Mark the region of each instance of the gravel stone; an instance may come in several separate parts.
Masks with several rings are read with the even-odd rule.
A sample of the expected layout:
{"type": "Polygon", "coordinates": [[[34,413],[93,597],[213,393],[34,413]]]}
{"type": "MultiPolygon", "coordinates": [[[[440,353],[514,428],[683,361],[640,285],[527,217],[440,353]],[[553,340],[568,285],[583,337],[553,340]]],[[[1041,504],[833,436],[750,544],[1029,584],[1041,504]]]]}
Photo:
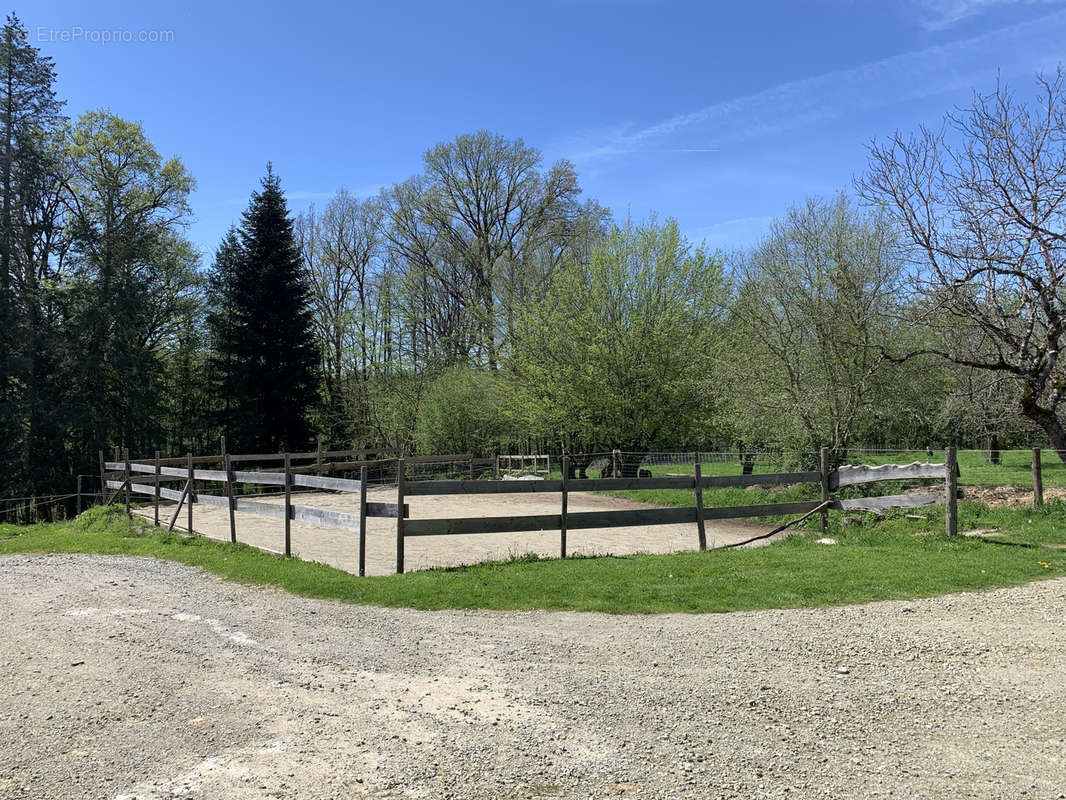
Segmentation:
{"type": "Polygon", "coordinates": [[[1061,798],[1066,790],[1066,579],[1047,580],[1022,587],[922,599],[922,615],[902,617],[900,601],[846,607],[704,615],[614,616],[588,613],[452,611],[432,612],[357,606],[293,597],[276,590],[241,586],[175,563],[120,557],[59,555],[0,557],[0,738],[0,798],[235,798],[447,798],[451,800],[535,798],[1061,798]],[[825,666],[847,663],[848,681],[825,666]]]}

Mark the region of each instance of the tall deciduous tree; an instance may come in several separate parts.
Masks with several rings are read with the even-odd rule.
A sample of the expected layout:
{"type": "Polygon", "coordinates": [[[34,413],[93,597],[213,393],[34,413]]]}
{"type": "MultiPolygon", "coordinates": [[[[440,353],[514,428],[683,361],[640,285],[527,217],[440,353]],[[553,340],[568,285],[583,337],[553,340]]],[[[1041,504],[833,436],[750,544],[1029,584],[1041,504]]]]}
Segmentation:
{"type": "Polygon", "coordinates": [[[483,131],[438,144],[425,153],[423,174],[393,188],[383,196],[388,210],[387,240],[404,275],[410,323],[407,333],[413,362],[425,364],[473,362],[496,370],[513,343],[518,310],[523,300],[536,294],[562,259],[571,254],[570,244],[584,242],[595,225],[585,224],[591,219],[601,223],[603,210],[594,204],[583,206],[576,201],[580,192],[574,167],[565,160],[543,170],[541,153],[522,142],[483,131]]]}
{"type": "Polygon", "coordinates": [[[66,340],[66,369],[77,414],[72,421],[76,448],[83,458],[110,443],[120,443],[145,453],[161,440],[166,426],[161,416],[162,355],[194,302],[198,279],[196,254],[181,232],[190,215],[187,198],[195,183],[178,159],[162,160],[140,126],[106,112],[96,111],[84,114],[70,132],[67,151],[66,209],[70,242],[71,273],[67,283],[70,299],[64,331],[66,340]]]}
{"type": "MultiPolygon", "coordinates": [[[[224,325],[229,332],[215,340],[214,363],[228,361],[233,370],[229,444],[234,449],[275,451],[307,446],[312,434],[309,414],[318,400],[318,360],[309,305],[310,295],[293,227],[279,179],[268,164],[268,172],[243,215],[238,234],[240,247],[232,277],[219,277],[232,285],[220,288],[215,295],[232,301],[231,319],[224,325]]],[[[228,259],[232,253],[220,253],[228,259]]]]}
{"type": "Polygon", "coordinates": [[[757,431],[767,432],[777,446],[797,446],[811,454],[826,444],[842,456],[883,388],[886,362],[879,349],[890,338],[902,269],[893,228],[883,214],[861,212],[842,194],[831,201],[812,199],[773,223],[765,241],[751,252],[737,256],[734,269],[737,292],[731,310],[730,336],[733,356],[727,360],[732,410],[729,416],[741,426],[737,433],[741,439],[759,438],[757,431]]]}
{"type": "Polygon", "coordinates": [[[890,207],[912,246],[918,289],[929,302],[919,321],[936,333],[937,342],[906,354],[929,353],[968,367],[1000,373],[1014,380],[1020,412],[1045,432],[1062,459],[1066,462],[1066,427],[1062,414],[1066,397],[1066,366],[1063,361],[1066,330],[1066,91],[1062,69],[1051,78],[1038,77],[1038,96],[1032,104],[1021,103],[1004,85],[988,96],[975,95],[970,108],[948,116],[942,131],[922,130],[915,136],[895,135],[871,148],[869,173],[860,184],[866,197],[890,207]]]}
{"type": "Polygon", "coordinates": [[[721,262],[707,252],[689,246],[672,220],[661,225],[653,221],[614,229],[593,253],[588,265],[568,263],[559,269],[542,299],[525,311],[518,327],[516,369],[530,397],[532,415],[557,436],[576,432],[586,441],[625,451],[624,474],[634,477],[643,452],[656,445],[674,445],[710,434],[718,398],[713,378],[721,340],[721,315],[726,292],[721,262]]]}

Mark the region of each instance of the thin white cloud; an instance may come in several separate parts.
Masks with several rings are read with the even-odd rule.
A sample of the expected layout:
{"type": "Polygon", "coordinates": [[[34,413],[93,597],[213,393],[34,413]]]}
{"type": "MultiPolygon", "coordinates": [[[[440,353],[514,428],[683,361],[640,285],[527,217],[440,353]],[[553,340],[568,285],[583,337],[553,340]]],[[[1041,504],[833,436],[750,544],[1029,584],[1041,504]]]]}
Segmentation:
{"type": "MultiPolygon", "coordinates": [[[[683,135],[698,135],[700,141],[714,140],[715,146],[777,134],[857,112],[989,84],[997,69],[1005,79],[1053,67],[1062,56],[1062,43],[1066,38],[1066,11],[1059,11],[1044,17],[942,45],[933,46],[841,70],[778,85],[750,95],[718,103],[642,127],[629,124],[575,136],[555,148],[580,164],[668,146],[671,139],[676,148],[684,148],[683,135]]],[[[995,0],[956,0],[973,3],[995,0]]]]}
{"type": "Polygon", "coordinates": [[[963,20],[997,7],[1024,5],[1060,5],[1065,0],[916,0],[915,4],[919,22],[926,30],[939,30],[950,27],[963,20]]]}

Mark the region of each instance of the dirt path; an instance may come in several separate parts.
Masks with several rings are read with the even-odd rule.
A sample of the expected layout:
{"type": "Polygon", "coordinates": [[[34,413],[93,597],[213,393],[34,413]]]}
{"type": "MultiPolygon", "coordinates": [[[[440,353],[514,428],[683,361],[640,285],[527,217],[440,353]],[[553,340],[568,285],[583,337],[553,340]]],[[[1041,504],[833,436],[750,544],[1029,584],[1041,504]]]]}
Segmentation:
{"type": "Polygon", "coordinates": [[[1060,798],[1066,791],[1066,580],[936,599],[818,610],[631,617],[570,613],[428,612],[349,606],[231,584],[174,563],[96,555],[0,558],[0,742],[0,798],[110,798],[114,800],[297,798],[603,798],[1060,798]]]}
{"type": "MultiPolygon", "coordinates": [[[[531,552],[552,557],[559,554],[559,532],[533,532],[408,538],[405,543],[405,567],[408,571],[502,559],[531,552]]],[[[681,524],[572,531],[568,532],[568,552],[588,555],[678,552],[697,549],[696,524],[681,524]]],[[[407,499],[413,519],[550,514],[559,514],[558,494],[517,493],[475,496],[414,496],[407,499]]],[[[297,522],[291,523],[293,552],[305,560],[318,561],[350,571],[357,571],[357,539],[354,533],[297,522]]],[[[367,526],[367,574],[374,575],[392,574],[395,570],[395,520],[371,517],[367,526]]],[[[276,552],[283,552],[284,521],[238,511],[236,521],[238,541],[276,552]]],[[[714,521],[707,524],[708,545],[717,546],[747,539],[770,530],[768,526],[738,521],[714,521]]],[[[229,539],[229,520],[226,508],[198,504],[194,506],[193,528],[200,534],[223,540],[229,539]]],[[[591,493],[571,493],[568,500],[571,512],[600,510],[652,508],[647,504],[591,493]]],[[[306,493],[295,496],[294,503],[357,514],[357,495],[341,493],[306,493]]],[[[396,502],[395,489],[376,487],[367,492],[370,502],[396,502]]],[[[274,496],[263,500],[282,505],[282,498],[274,496]]],[[[151,517],[151,508],[142,508],[139,513],[151,517]]],[[[184,511],[178,521],[179,528],[185,524],[184,511]]],[[[168,522],[171,511],[160,516],[168,522]]]]}

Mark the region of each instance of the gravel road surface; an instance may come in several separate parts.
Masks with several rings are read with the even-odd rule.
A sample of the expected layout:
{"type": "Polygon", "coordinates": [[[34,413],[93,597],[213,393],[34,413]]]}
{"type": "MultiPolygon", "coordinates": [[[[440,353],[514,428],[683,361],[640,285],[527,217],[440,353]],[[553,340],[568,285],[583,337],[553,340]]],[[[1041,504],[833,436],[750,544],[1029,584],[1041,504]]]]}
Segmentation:
{"type": "Polygon", "coordinates": [[[629,617],[581,613],[424,612],[343,605],[227,583],[194,569],[153,559],[89,556],[0,558],[0,798],[17,798],[571,798],[1066,798],[1066,580],[988,592],[830,609],[629,617]]]}

